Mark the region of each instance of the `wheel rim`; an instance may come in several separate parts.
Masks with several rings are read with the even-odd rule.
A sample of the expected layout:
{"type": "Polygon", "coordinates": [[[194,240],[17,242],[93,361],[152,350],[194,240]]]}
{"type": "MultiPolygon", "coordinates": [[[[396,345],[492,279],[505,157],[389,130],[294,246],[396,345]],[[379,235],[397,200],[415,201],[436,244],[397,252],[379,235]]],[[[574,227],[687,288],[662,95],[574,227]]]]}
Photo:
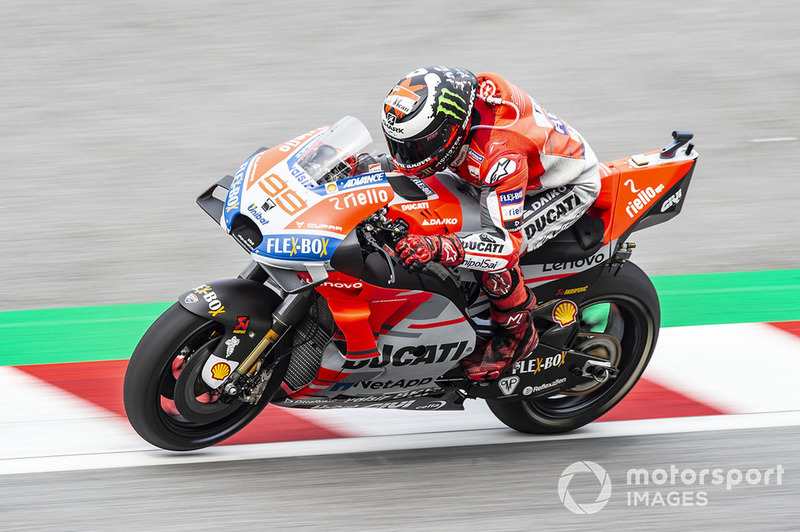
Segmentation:
{"type": "Polygon", "coordinates": [[[573,418],[589,411],[596,412],[598,406],[607,405],[604,411],[614,405],[629,389],[644,369],[646,358],[640,354],[649,352],[652,348],[655,334],[655,325],[651,314],[642,302],[628,296],[616,295],[593,299],[582,304],[580,308],[580,332],[575,347],[592,349],[592,336],[603,341],[594,340],[597,353],[604,358],[608,358],[612,365],[619,370],[617,377],[602,383],[575,386],[565,393],[543,398],[526,401],[522,404],[529,415],[540,419],[559,420],[573,418]],[[612,344],[607,337],[613,337],[618,343],[622,351],[614,354],[612,344]],[[601,349],[607,350],[608,357],[602,355],[601,349]]]}
{"type": "Polygon", "coordinates": [[[158,418],[172,433],[190,438],[197,443],[205,439],[219,439],[220,435],[237,426],[241,420],[254,406],[238,401],[224,402],[223,397],[206,386],[199,377],[204,362],[221,339],[223,330],[222,326],[213,322],[208,322],[191,333],[169,357],[165,359],[160,376],[155,403],[158,418]]]}

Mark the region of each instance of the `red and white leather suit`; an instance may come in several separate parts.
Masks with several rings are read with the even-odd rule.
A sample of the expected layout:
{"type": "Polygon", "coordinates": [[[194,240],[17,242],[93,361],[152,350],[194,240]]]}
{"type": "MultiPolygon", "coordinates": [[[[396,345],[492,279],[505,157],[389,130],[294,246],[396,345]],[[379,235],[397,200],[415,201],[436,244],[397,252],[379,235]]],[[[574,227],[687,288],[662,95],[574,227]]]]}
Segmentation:
{"type": "Polygon", "coordinates": [[[524,92],[497,74],[478,74],[478,96],[465,144],[449,169],[474,187],[480,198],[481,214],[481,230],[433,237],[410,235],[398,244],[398,251],[408,267],[431,260],[481,271],[481,285],[490,302],[491,319],[502,328],[483,352],[479,349],[462,363],[468,377],[475,380],[495,379],[509,364],[534,350],[538,339],[532,324],[531,313],[536,303],[535,295],[525,287],[518,259],[526,252],[537,248],[580,218],[596,199],[601,186],[596,156],[580,134],[557,116],[547,111],[524,92]]]}
{"type": "Polygon", "coordinates": [[[484,287],[497,310],[511,309],[523,303],[527,296],[518,264],[519,256],[542,245],[546,241],[575,222],[595,200],[600,188],[597,158],[580,134],[555,115],[547,111],[520,89],[496,74],[482,73],[477,75],[480,85],[475,107],[480,116],[480,124],[472,126],[468,144],[450,170],[480,190],[482,232],[458,233],[464,249],[464,260],[460,266],[486,272],[482,277],[484,287]],[[523,207],[527,196],[537,210],[526,213],[523,225],[523,207]]]}

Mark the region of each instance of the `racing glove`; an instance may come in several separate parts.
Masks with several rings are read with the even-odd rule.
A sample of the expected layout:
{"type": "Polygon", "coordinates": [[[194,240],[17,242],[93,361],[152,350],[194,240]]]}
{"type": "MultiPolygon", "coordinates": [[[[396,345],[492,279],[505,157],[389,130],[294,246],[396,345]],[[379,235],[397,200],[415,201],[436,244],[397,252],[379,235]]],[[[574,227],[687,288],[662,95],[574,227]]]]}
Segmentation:
{"type": "Polygon", "coordinates": [[[418,271],[429,262],[434,261],[447,266],[455,266],[464,261],[464,252],[463,245],[458,237],[454,235],[434,235],[426,236],[413,234],[400,240],[396,247],[396,251],[405,267],[412,271],[418,271]]]}

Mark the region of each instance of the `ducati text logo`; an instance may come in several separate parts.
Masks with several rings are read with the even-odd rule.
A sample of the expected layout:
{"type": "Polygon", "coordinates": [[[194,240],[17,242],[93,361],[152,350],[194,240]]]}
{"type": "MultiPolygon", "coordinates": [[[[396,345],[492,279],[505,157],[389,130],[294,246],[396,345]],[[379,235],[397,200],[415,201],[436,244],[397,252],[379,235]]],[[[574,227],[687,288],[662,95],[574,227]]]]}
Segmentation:
{"type": "Polygon", "coordinates": [[[518,376],[510,376],[502,378],[498,382],[498,386],[504,395],[508,396],[512,394],[521,380],[518,376]]]}
{"type": "Polygon", "coordinates": [[[429,203],[426,201],[423,202],[413,203],[402,204],[400,208],[404,211],[429,209],[429,203]]]}
{"type": "Polygon", "coordinates": [[[530,239],[538,232],[544,230],[547,226],[555,223],[582,203],[577,194],[573,194],[565,198],[537,216],[531,221],[526,221],[525,230],[526,237],[530,239]]]}
{"type": "Polygon", "coordinates": [[[504,246],[500,243],[481,241],[467,240],[463,240],[463,246],[466,251],[474,251],[488,253],[501,253],[504,246]]]}
{"type": "Polygon", "coordinates": [[[612,487],[610,477],[603,467],[593,462],[587,461],[579,461],[568,466],[563,472],[558,482],[558,493],[561,501],[567,509],[576,514],[593,514],[601,510],[607,503],[611,496],[612,487]],[[574,500],[569,491],[569,485],[573,478],[577,474],[585,474],[588,473],[593,474],[597,480],[600,486],[599,492],[594,502],[580,504],[574,500]]]}
{"type": "Polygon", "coordinates": [[[402,366],[448,362],[452,362],[460,359],[467,349],[469,342],[465,340],[457,343],[455,342],[438,345],[408,346],[396,347],[388,344],[383,346],[381,354],[371,359],[349,360],[344,361],[343,369],[357,369],[366,367],[375,368],[382,368],[388,366],[402,366]]]}

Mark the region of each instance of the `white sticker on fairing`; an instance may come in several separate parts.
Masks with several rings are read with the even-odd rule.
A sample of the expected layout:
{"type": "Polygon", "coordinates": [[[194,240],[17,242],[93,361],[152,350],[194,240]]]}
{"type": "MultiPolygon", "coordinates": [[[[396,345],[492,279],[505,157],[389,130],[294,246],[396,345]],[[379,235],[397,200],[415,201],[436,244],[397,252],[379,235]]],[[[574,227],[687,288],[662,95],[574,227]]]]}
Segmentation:
{"type": "Polygon", "coordinates": [[[511,376],[498,380],[498,386],[503,394],[507,396],[513,393],[520,381],[520,378],[517,376],[511,376]]]}
{"type": "Polygon", "coordinates": [[[501,214],[504,221],[514,220],[522,216],[522,205],[521,204],[517,205],[501,206],[501,214]]]}
{"type": "Polygon", "coordinates": [[[211,355],[204,365],[201,375],[204,382],[213,389],[217,389],[232,372],[238,367],[239,363],[222,358],[215,355],[211,355]]]}
{"type": "Polygon", "coordinates": [[[493,165],[488,174],[486,181],[489,185],[495,183],[514,172],[517,168],[516,164],[513,160],[506,158],[501,158],[498,162],[493,165]]]}

